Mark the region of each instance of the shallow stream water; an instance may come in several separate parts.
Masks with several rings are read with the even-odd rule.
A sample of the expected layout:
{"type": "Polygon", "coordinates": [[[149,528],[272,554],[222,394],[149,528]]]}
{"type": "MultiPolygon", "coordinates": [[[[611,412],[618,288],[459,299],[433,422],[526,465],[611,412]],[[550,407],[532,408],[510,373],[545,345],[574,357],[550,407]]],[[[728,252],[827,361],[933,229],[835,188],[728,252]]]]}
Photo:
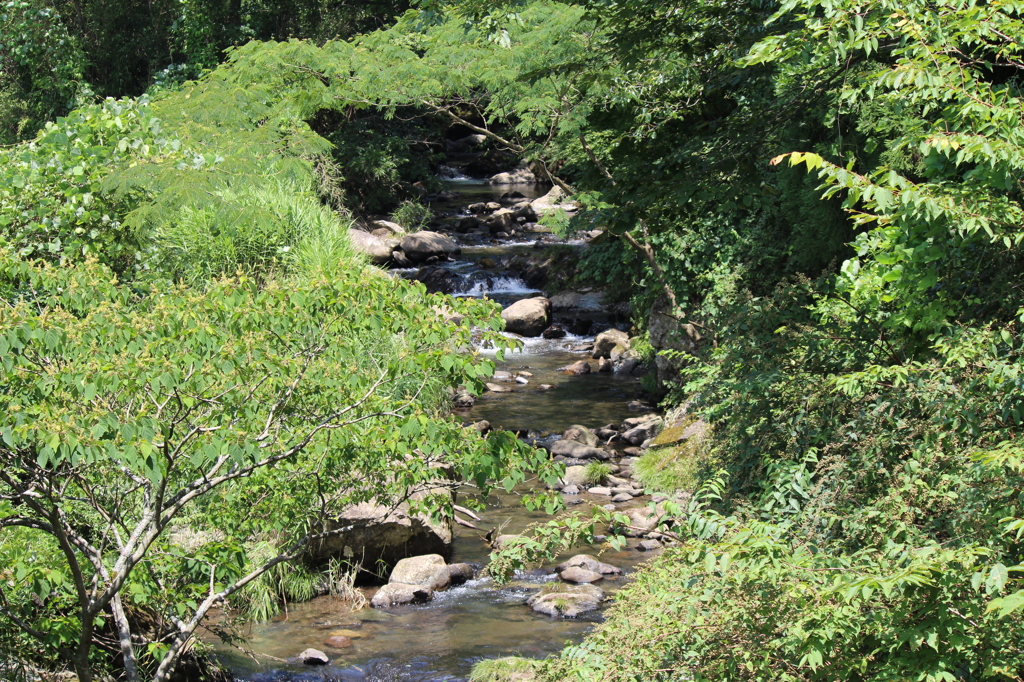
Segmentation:
{"type": "MultiPolygon", "coordinates": [[[[577,642],[602,617],[599,611],[578,619],[553,619],[533,612],[525,603],[527,596],[556,576],[548,565],[499,588],[487,577],[438,593],[430,604],[354,611],[331,596],[293,605],[272,621],[248,626],[245,651],[217,644],[218,653],[239,678],[256,682],[335,680],[464,680],[479,659],[515,655],[539,658],[557,651],[570,642],[577,642]],[[309,647],[323,650],[332,657],[331,665],[314,668],[284,662],[309,647]],[[355,643],[344,650],[331,650],[323,641],[339,629],[355,643]]],[[[595,428],[636,415],[627,405],[637,394],[637,379],[605,373],[571,377],[556,370],[590,355],[579,348],[593,338],[570,336],[559,340],[526,339],[520,352],[508,353],[497,368],[532,373],[527,385],[509,384],[512,393],[485,393],[471,410],[459,414],[467,423],[486,418],[496,428],[513,430],[542,439],[558,434],[574,423],[595,428]],[[540,391],[540,384],[553,385],[554,389],[540,391]]],[[[497,259],[534,246],[520,237],[501,242],[476,243],[465,246],[460,259],[443,265],[473,284],[458,295],[486,296],[506,304],[521,298],[542,294],[505,271],[482,272],[478,262],[483,258],[497,259]]],[[[519,500],[523,490],[492,495],[478,525],[480,532],[457,525],[451,561],[486,566],[490,550],[483,538],[485,530],[500,527],[502,533],[519,533],[531,524],[550,520],[544,512],[529,512],[519,500]]],[[[460,195],[444,209],[458,215],[470,203],[495,200],[510,187],[495,187],[464,181],[451,181],[449,187],[460,195]]],[[[628,578],[628,574],[648,556],[629,547],[621,551],[605,549],[600,559],[624,569],[627,577],[599,584],[608,593],[614,593],[628,578]]],[[[579,509],[609,500],[582,494],[579,509]]],[[[529,198],[539,194],[534,187],[515,187],[529,198]]],[[[598,547],[580,547],[579,551],[595,554],[603,551],[598,547]]],[[[631,504],[646,504],[646,498],[639,498],[631,504]]]]}

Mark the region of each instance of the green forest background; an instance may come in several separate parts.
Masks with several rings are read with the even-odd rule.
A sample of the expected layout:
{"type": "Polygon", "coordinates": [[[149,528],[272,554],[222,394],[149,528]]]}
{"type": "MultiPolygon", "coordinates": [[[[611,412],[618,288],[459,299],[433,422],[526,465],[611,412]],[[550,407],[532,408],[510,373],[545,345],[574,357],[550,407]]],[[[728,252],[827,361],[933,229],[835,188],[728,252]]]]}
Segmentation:
{"type": "MultiPolygon", "coordinates": [[[[427,483],[432,453],[481,485],[520,482],[529,470],[554,479],[558,470],[510,438],[470,439],[444,419],[445,389],[489,377],[490,363],[468,353],[469,339],[417,286],[384,279],[352,253],[344,235],[350,217],[393,210],[427,182],[451,131],[485,130],[491,155],[525,159],[582,205],[560,231],[603,230],[579,262],[580,278],[629,295],[657,398],[710,425],[701,442],[655,449],[639,465],[651,489],[691,491],[688,504],[664,509],[680,542],[643,570],[592,635],[527,673],[548,680],[1015,680],[1024,677],[1021,573],[1024,486],[1022,338],[1024,2],[1008,1],[523,0],[398,3],[187,1],[54,3],[12,0],[0,7],[0,357],[0,522],[3,632],[10,652],[28,645],[34,666],[70,666],[84,682],[100,671],[125,679],[169,679],[214,583],[240,604],[248,576],[263,566],[253,538],[291,558],[318,502],[301,477],[318,470],[336,508],[367,495],[400,497],[394,478],[380,474],[369,491],[355,490],[359,475],[401,469],[404,483],[427,483]],[[165,536],[181,521],[219,532],[190,563],[170,561],[165,536]],[[99,527],[141,529],[116,540],[88,532],[99,527]],[[412,440],[426,453],[421,463],[402,458],[412,440]],[[268,533],[271,517],[293,521],[268,533]]],[[[500,327],[489,304],[466,302],[460,313],[491,330],[500,327]]],[[[579,518],[556,519],[544,537],[553,545],[581,531],[579,518]]]]}

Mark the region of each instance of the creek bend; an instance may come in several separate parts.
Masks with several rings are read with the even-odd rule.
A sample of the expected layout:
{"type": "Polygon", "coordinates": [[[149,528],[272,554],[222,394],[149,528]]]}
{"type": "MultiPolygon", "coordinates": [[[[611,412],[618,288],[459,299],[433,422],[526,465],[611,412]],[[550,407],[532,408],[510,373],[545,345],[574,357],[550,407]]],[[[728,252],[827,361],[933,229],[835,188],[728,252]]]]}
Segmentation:
{"type": "MultiPolygon", "coordinates": [[[[351,610],[347,603],[330,595],[291,605],[268,623],[249,623],[242,633],[246,638],[245,653],[206,636],[220,659],[239,679],[255,682],[290,682],[324,680],[463,680],[478,660],[512,655],[539,658],[555,653],[569,642],[578,642],[602,617],[603,608],[573,619],[553,618],[535,612],[524,602],[547,582],[559,580],[550,565],[518,574],[511,583],[499,587],[487,576],[436,593],[431,603],[351,610]],[[325,651],[332,659],[329,665],[313,667],[285,661],[310,647],[325,651]],[[341,629],[351,638],[352,646],[336,651],[324,645],[324,640],[341,629]]],[[[495,369],[532,374],[527,385],[509,383],[510,393],[485,392],[472,408],[455,413],[467,424],[486,419],[493,427],[516,431],[540,445],[552,442],[573,423],[595,428],[638,416],[634,402],[639,389],[636,377],[605,372],[572,377],[558,369],[591,357],[587,347],[594,337],[568,334],[561,339],[526,338],[520,351],[508,353],[495,369]],[[555,388],[539,390],[543,383],[555,388]]],[[[547,244],[567,244],[542,231],[502,239],[459,237],[462,253],[455,261],[437,263],[460,279],[457,296],[485,296],[506,306],[517,300],[545,294],[497,265],[508,257],[535,251],[538,238],[547,244]]],[[[488,564],[490,550],[482,535],[491,528],[510,535],[552,518],[542,511],[531,512],[521,504],[521,495],[529,490],[529,483],[519,489],[491,494],[475,530],[455,525],[450,563],[465,562],[481,568],[488,564]]],[[[540,195],[534,186],[489,186],[484,183],[454,180],[447,184],[456,197],[442,208],[441,219],[457,220],[473,202],[494,201],[513,189],[532,199],[540,195]]],[[[637,550],[635,539],[620,551],[600,546],[580,546],[559,559],[586,552],[622,569],[624,576],[601,581],[600,586],[609,597],[623,586],[637,566],[652,556],[637,550]]],[[[554,314],[554,318],[607,320],[610,316],[598,306],[586,303],[583,308],[554,314]]],[[[586,493],[565,497],[575,511],[609,503],[608,497],[586,493]]],[[[645,506],[651,499],[643,495],[617,507],[645,506]]],[[[392,270],[398,276],[412,276],[417,269],[392,270]]]]}

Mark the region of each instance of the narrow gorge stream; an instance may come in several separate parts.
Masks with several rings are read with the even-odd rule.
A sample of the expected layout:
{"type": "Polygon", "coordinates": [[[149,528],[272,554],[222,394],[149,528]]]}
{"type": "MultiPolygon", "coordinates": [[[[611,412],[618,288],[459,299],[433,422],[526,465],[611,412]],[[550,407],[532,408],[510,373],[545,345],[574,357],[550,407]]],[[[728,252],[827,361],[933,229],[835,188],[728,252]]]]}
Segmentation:
{"type": "MultiPolygon", "coordinates": [[[[463,680],[478,659],[515,655],[538,658],[557,652],[568,642],[578,642],[601,617],[600,610],[575,619],[555,619],[535,612],[525,604],[527,597],[556,576],[549,566],[518,576],[511,584],[499,587],[485,576],[436,594],[429,604],[352,611],[345,602],[329,596],[290,606],[271,622],[251,624],[246,633],[248,655],[220,644],[217,651],[239,678],[256,682],[332,680],[463,680]],[[325,650],[332,658],[330,665],[313,667],[283,662],[309,647],[325,650]],[[336,651],[324,645],[325,639],[340,630],[352,640],[352,646],[336,651]]],[[[573,423],[595,428],[636,416],[637,378],[606,372],[573,377],[558,369],[591,356],[585,349],[594,337],[568,334],[561,339],[527,338],[521,351],[507,354],[497,369],[531,374],[527,384],[508,383],[509,392],[480,395],[472,408],[456,413],[466,424],[486,419],[493,427],[517,431],[543,444],[556,438],[573,423]],[[542,383],[554,388],[540,390],[542,383]]],[[[535,250],[536,239],[558,244],[554,236],[540,232],[498,240],[478,235],[458,236],[463,253],[454,261],[435,264],[457,276],[456,296],[486,296],[507,305],[519,299],[543,294],[501,267],[510,257],[535,250]]],[[[451,561],[486,566],[490,550],[483,537],[487,529],[501,528],[501,533],[517,534],[531,524],[551,519],[545,513],[527,511],[519,497],[526,489],[492,495],[475,530],[456,525],[451,561]]],[[[533,199],[539,194],[534,187],[489,186],[479,182],[451,180],[448,186],[456,195],[450,203],[434,205],[456,221],[471,202],[496,201],[504,193],[514,189],[533,199]]],[[[578,549],[624,570],[626,576],[600,582],[607,595],[621,588],[637,565],[651,557],[632,543],[622,551],[587,546],[578,549]]],[[[555,318],[592,319],[607,327],[608,313],[585,301],[584,309],[555,312],[555,318]]],[[[609,497],[584,493],[565,497],[577,509],[609,503],[609,497]]],[[[650,498],[639,497],[619,507],[646,505],[650,498]]],[[[396,271],[399,276],[411,276],[416,270],[396,271]]]]}

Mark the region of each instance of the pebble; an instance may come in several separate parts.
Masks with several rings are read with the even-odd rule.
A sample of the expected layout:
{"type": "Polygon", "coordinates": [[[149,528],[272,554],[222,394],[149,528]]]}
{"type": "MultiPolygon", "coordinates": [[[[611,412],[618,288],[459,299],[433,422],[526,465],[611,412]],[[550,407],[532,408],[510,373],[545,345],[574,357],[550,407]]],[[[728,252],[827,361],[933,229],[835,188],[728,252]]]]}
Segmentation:
{"type": "Polygon", "coordinates": [[[527,378],[517,376],[515,379],[516,383],[524,385],[528,384],[529,382],[527,378]]]}
{"type": "Polygon", "coordinates": [[[608,496],[612,494],[610,488],[599,486],[588,488],[588,493],[595,495],[601,495],[608,496]]]}
{"type": "Polygon", "coordinates": [[[626,493],[622,493],[612,496],[612,503],[621,503],[630,501],[633,499],[633,495],[626,493]]]}
{"type": "Polygon", "coordinates": [[[489,391],[497,393],[507,393],[512,392],[511,388],[492,383],[486,383],[486,387],[487,387],[489,391]]]}

